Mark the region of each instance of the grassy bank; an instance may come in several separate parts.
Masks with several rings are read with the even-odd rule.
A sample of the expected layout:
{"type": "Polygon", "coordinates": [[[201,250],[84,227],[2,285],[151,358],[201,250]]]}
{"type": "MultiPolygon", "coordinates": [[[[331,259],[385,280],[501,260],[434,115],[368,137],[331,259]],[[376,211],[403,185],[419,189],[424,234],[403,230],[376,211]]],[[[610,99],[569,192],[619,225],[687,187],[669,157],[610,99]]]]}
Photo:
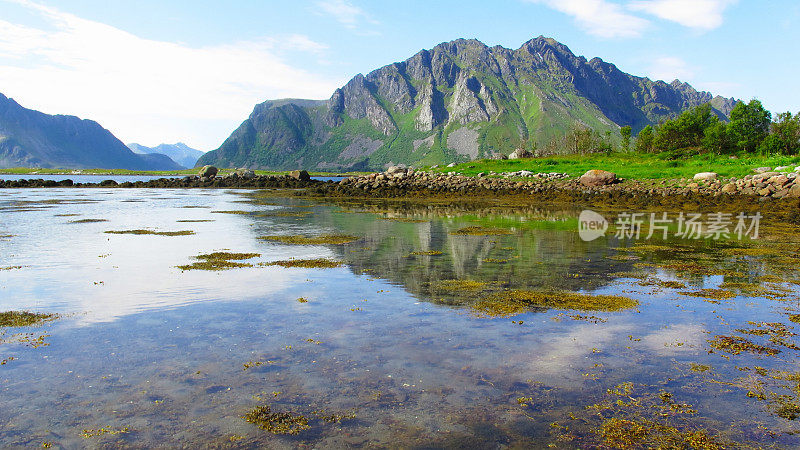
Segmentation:
{"type": "Polygon", "coordinates": [[[753,172],[754,168],[761,167],[796,166],[800,165],[800,156],[774,156],[740,155],[733,159],[727,155],[704,154],[678,160],[669,160],[665,155],[630,153],[612,153],[608,154],[554,156],[550,157],[518,160],[481,160],[462,164],[452,168],[437,168],[441,172],[455,171],[467,175],[493,172],[500,173],[527,170],[535,173],[552,172],[566,173],[573,176],[579,176],[592,169],[600,169],[613,172],[621,177],[631,179],[664,179],[689,178],[700,172],[716,172],[723,177],[742,177],[753,172]]]}

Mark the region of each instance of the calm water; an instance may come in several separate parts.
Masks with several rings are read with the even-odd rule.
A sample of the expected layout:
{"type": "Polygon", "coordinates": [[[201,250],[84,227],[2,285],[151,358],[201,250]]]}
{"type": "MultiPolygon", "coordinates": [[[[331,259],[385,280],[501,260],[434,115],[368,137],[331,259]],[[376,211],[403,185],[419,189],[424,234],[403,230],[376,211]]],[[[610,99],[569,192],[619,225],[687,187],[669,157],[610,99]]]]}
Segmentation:
{"type": "Polygon", "coordinates": [[[61,313],[60,319],[34,327],[0,329],[0,447],[39,446],[45,442],[68,448],[115,446],[352,447],[556,446],[566,448],[612,444],[625,437],[645,446],[713,437],[717,442],[795,447],[800,411],[795,320],[800,320],[797,231],[765,230],[762,240],[745,248],[734,242],[621,242],[611,237],[584,244],[577,235],[576,211],[528,208],[468,210],[434,205],[331,204],[272,197],[253,200],[244,191],[194,190],[0,190],[0,309],[61,313]],[[621,295],[639,301],[639,307],[612,311],[498,305],[486,300],[509,289],[621,295]],[[276,435],[259,429],[241,417],[259,405],[306,417],[311,428],[296,435],[276,435]],[[195,256],[215,251],[259,253],[249,267],[217,272],[179,270],[195,256]],[[257,239],[269,235],[317,235],[329,233],[354,235],[360,239],[347,245],[295,246],[257,239]],[[336,269],[299,269],[257,264],[290,259],[328,258],[346,263],[336,269]],[[461,236],[450,233],[472,225],[501,227],[510,235],[461,236]],[[112,235],[105,230],[195,231],[190,236],[112,235]],[[751,346],[726,351],[712,346],[718,336],[745,339],[751,346]],[[345,417],[337,424],[320,419],[333,413],[345,417]]]}
{"type": "MultiPolygon", "coordinates": [[[[105,180],[111,179],[118,183],[143,181],[144,182],[155,180],[162,178],[182,178],[186,175],[176,175],[172,176],[168,175],[160,176],[134,175],[77,175],[73,174],[51,175],[27,174],[23,175],[7,174],[0,174],[0,180],[9,180],[38,179],[60,181],[70,179],[76,183],[99,183],[105,180]]],[[[346,177],[312,177],[312,179],[322,181],[340,181],[346,177]]]]}

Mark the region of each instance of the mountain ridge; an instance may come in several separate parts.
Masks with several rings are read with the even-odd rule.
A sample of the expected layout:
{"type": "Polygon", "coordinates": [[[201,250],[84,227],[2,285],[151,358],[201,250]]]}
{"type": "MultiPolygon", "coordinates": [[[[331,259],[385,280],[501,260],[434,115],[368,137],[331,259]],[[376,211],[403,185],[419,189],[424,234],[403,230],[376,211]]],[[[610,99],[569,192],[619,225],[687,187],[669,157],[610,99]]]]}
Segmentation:
{"type": "Polygon", "coordinates": [[[164,155],[136,155],[109,131],[94,121],[67,115],[50,115],[23,107],[14,100],[0,93],[0,168],[31,167],[73,169],[95,169],[168,170],[180,169],[179,165],[164,155]]]}
{"type": "Polygon", "coordinates": [[[200,151],[192,148],[181,142],[174,144],[166,144],[162,143],[155,147],[149,147],[136,143],[132,143],[126,144],[133,152],[140,155],[147,154],[161,154],[168,157],[185,168],[190,168],[194,167],[197,161],[205,152],[200,151]]]}
{"type": "Polygon", "coordinates": [[[726,117],[737,101],[695,90],[688,84],[675,80],[670,84],[628,74],[602,59],[574,55],[568,47],[551,38],[541,36],[530,40],[515,50],[499,46],[490,47],[473,38],[442,43],[428,50],[422,50],[407,60],[386,65],[365,75],[357,74],[326,101],[287,99],[261,103],[219,148],[201,157],[197,164],[270,169],[291,169],[298,168],[332,170],[375,169],[398,163],[423,164],[458,162],[510,153],[517,147],[542,148],[575,126],[584,126],[616,137],[620,126],[631,125],[635,132],[694,106],[710,103],[718,116],[726,117]]]}

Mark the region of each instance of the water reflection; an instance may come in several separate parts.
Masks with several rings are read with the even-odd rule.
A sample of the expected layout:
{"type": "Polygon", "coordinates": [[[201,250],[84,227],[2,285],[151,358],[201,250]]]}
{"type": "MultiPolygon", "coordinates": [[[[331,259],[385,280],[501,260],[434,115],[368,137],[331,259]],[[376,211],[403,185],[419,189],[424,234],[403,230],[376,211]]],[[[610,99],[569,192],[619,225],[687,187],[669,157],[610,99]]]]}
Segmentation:
{"type": "Polygon", "coordinates": [[[793,325],[799,308],[796,253],[779,250],[799,247],[792,234],[769,234],[766,241],[746,246],[735,243],[581,241],[576,234],[575,212],[567,209],[454,207],[441,205],[323,204],[292,198],[252,198],[233,191],[99,190],[0,190],[0,267],[20,267],[0,271],[0,310],[32,309],[66,314],[61,320],[33,329],[0,329],[0,403],[0,442],[4,446],[165,446],[316,447],[381,446],[593,446],[603,444],[622,418],[637,426],[653,422],[648,439],[670,439],[706,429],[722,442],[797,446],[791,410],[800,397],[776,374],[796,371],[797,351],[782,345],[778,357],[744,351],[737,354],[712,349],[707,340],[732,334],[775,348],[770,336],[741,333],[761,322],[793,325]],[[511,317],[477,316],[470,307],[488,292],[507,289],[623,295],[639,301],[637,308],[611,312],[528,308],[511,317]],[[274,411],[305,415],[313,428],[296,436],[275,436],[241,419],[251,408],[266,404],[274,411]],[[261,253],[250,268],[216,272],[178,270],[195,256],[214,251],[261,253]],[[327,233],[350,234],[362,239],[346,245],[295,246],[257,239],[267,235],[318,235],[327,233]],[[260,267],[258,262],[322,257],[345,261],[345,268],[319,270],[260,267]],[[192,236],[107,235],[104,230],[193,230],[192,236]],[[466,226],[506,228],[511,234],[483,236],[453,235],[466,226]],[[440,287],[444,280],[472,281],[481,288],[454,292],[440,287]],[[35,348],[14,335],[32,331],[49,345],[35,348]],[[320,416],[354,413],[356,418],[328,424],[320,416]],[[81,437],[84,430],[130,431],[81,437]],[[682,403],[691,404],[697,414],[679,414],[682,403]],[[69,223],[81,219],[104,219],[108,222],[69,223]],[[659,404],[674,412],[662,417],[659,404]]]}

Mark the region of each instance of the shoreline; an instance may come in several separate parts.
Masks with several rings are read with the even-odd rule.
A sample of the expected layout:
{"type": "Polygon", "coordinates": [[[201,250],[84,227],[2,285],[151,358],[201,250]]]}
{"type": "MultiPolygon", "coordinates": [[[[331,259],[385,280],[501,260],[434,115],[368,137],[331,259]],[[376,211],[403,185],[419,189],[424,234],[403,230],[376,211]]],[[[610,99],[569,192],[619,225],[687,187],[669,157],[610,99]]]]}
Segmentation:
{"type": "Polygon", "coordinates": [[[760,211],[778,214],[781,221],[800,225],[800,180],[787,185],[785,177],[770,173],[752,176],[737,180],[688,182],[684,180],[621,180],[607,185],[590,187],[581,184],[579,179],[557,179],[539,178],[517,179],[474,177],[393,168],[386,172],[347,178],[339,182],[314,180],[304,177],[261,175],[241,177],[234,174],[210,178],[193,176],[118,183],[112,180],[105,180],[98,183],[75,183],[70,180],[58,181],[40,179],[0,180],[0,189],[65,188],[229,189],[290,190],[286,195],[333,199],[364,199],[398,201],[414,201],[437,200],[455,202],[476,202],[516,204],[548,203],[587,207],[634,209],[681,209],[689,211],[732,211],[743,212],[760,211]]]}

